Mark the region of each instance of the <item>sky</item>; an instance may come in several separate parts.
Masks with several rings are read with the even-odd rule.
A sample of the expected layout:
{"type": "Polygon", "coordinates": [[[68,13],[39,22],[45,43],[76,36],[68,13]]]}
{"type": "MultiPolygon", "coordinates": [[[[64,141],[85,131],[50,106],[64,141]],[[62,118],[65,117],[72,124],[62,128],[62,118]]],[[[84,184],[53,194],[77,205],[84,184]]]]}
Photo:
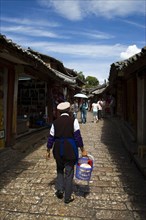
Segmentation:
{"type": "Polygon", "coordinates": [[[96,77],[101,84],[106,80],[108,80],[111,64],[115,62],[127,59],[135,54],[140,52],[143,47],[146,46],[146,0],[0,0],[0,33],[25,49],[30,48],[41,53],[55,58],[62,62],[64,66],[78,72],[82,72],[85,77],[90,76],[96,77]]]}

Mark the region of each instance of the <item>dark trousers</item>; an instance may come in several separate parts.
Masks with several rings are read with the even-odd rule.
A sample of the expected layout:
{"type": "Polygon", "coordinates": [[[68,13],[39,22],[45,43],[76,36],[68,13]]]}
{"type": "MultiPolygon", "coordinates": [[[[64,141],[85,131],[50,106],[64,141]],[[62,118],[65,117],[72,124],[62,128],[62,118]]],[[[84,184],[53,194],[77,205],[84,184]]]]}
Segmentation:
{"type": "Polygon", "coordinates": [[[82,123],[86,123],[87,113],[87,111],[86,110],[82,110],[81,113],[81,117],[82,123]]]}
{"type": "Polygon", "coordinates": [[[98,119],[100,120],[102,117],[102,111],[100,110],[98,110],[98,119]]]}
{"type": "Polygon", "coordinates": [[[65,200],[67,200],[71,198],[72,191],[73,185],[74,169],[75,161],[65,161],[64,159],[60,159],[59,162],[57,159],[56,163],[57,167],[57,171],[56,186],[55,184],[56,190],[60,190],[65,192],[65,200]]]}

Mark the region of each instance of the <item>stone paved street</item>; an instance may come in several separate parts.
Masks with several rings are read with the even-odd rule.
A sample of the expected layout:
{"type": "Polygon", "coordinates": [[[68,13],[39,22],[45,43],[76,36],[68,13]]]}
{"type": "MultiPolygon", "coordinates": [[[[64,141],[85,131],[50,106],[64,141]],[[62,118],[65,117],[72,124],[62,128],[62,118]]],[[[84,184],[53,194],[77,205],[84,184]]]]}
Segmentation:
{"type": "MultiPolygon", "coordinates": [[[[117,129],[112,122],[112,119],[107,119],[100,121],[96,124],[92,122],[92,114],[88,112],[87,124],[80,124],[82,135],[86,149],[95,158],[94,163],[94,169],[92,173],[92,177],[90,182],[74,179],[74,188],[75,200],[69,204],[64,204],[63,200],[58,200],[54,195],[54,183],[56,175],[55,166],[55,162],[51,153],[51,159],[47,161],[45,157],[46,149],[46,141],[47,133],[44,129],[44,137],[42,135],[39,141],[29,147],[28,149],[29,141],[17,143],[28,148],[22,151],[19,146],[15,149],[4,152],[1,166],[4,164],[4,170],[1,169],[0,180],[0,220],[30,220],[28,219],[37,220],[83,220],[81,219],[90,220],[102,219],[107,220],[146,220],[146,181],[136,166],[134,162],[131,161],[123,144],[117,129]],[[12,161],[7,164],[3,161],[6,158],[12,161]]],[[[32,137],[28,139],[32,142],[32,137]]],[[[39,136],[38,133],[35,138],[39,136]]]]}

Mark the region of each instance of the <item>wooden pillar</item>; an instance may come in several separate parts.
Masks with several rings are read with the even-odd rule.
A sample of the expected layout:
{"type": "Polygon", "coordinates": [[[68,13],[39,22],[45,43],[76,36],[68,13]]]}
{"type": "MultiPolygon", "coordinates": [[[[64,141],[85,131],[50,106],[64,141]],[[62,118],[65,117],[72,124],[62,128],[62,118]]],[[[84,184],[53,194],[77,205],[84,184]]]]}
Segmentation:
{"type": "Polygon", "coordinates": [[[146,78],[142,78],[138,77],[137,79],[138,85],[138,91],[137,89],[138,97],[138,104],[137,102],[138,111],[137,128],[137,139],[139,144],[146,144],[146,78]]]}
{"type": "Polygon", "coordinates": [[[47,89],[47,102],[46,100],[48,111],[48,122],[51,123],[53,122],[53,101],[52,92],[52,88],[50,84],[48,84],[47,89]]]}
{"type": "Polygon", "coordinates": [[[12,127],[13,117],[13,104],[14,88],[15,72],[13,67],[12,67],[8,69],[8,87],[7,104],[7,129],[6,146],[10,146],[13,145],[14,142],[13,137],[12,127]]]}
{"type": "Polygon", "coordinates": [[[0,64],[0,149],[1,149],[5,147],[6,135],[6,108],[7,92],[7,70],[4,66],[0,64]]]}
{"type": "Polygon", "coordinates": [[[7,146],[11,146],[15,144],[15,142],[17,134],[17,105],[18,87],[18,74],[20,71],[18,66],[10,66],[12,67],[8,69],[8,87],[7,104],[7,137],[6,144],[7,146]]]}

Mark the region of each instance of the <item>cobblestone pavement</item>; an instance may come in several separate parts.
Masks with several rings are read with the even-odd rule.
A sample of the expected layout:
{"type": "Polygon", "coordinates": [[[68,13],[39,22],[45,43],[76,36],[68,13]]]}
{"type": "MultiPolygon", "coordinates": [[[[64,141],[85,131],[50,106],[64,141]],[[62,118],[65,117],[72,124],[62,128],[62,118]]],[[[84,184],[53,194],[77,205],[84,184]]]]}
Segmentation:
{"type": "MultiPolygon", "coordinates": [[[[4,170],[1,170],[0,179],[0,220],[30,220],[28,219],[37,220],[83,220],[81,219],[90,220],[102,219],[111,220],[146,220],[146,181],[135,165],[135,163],[130,160],[124,147],[117,129],[113,124],[111,119],[106,119],[93,124],[92,119],[92,115],[89,111],[88,116],[87,124],[80,124],[81,131],[86,149],[90,154],[94,156],[94,168],[90,182],[74,179],[74,188],[75,200],[69,204],[64,204],[63,200],[58,200],[54,195],[54,184],[56,175],[55,166],[55,162],[52,156],[50,160],[46,160],[45,156],[46,150],[46,142],[47,132],[44,131],[45,137],[41,136],[42,138],[25,151],[18,147],[14,150],[10,150],[3,154],[3,163],[5,159],[11,158],[12,162],[4,166],[4,170]]],[[[20,142],[16,145],[28,145],[29,141],[20,142]]]]}

